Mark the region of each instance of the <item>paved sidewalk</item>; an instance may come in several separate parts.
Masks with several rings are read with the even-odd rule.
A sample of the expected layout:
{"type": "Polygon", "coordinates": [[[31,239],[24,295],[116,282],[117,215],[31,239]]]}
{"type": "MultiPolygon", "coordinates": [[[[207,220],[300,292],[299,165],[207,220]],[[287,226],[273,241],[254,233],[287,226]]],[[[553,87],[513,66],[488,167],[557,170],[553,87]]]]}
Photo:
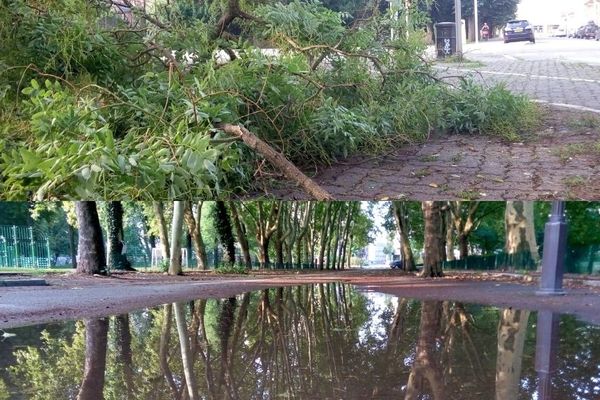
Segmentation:
{"type": "MultiPolygon", "coordinates": [[[[486,136],[452,135],[440,135],[429,139],[425,144],[406,146],[391,154],[381,157],[357,156],[322,170],[315,176],[315,181],[341,200],[382,200],[393,199],[426,200],[477,199],[490,200],[599,199],[600,192],[600,125],[593,128],[577,127],[577,123],[590,115],[568,110],[547,110],[544,129],[522,143],[513,143],[486,136]]],[[[289,183],[278,183],[279,187],[273,188],[273,182],[264,182],[266,196],[289,200],[309,198],[304,192],[289,183]]]]}
{"type": "Polygon", "coordinates": [[[457,75],[473,77],[477,82],[489,85],[503,83],[513,92],[525,94],[534,99],[546,102],[583,107],[600,112],[600,66],[563,62],[555,60],[525,61],[514,61],[503,59],[480,57],[476,58],[485,64],[481,66],[472,63],[460,64],[437,64],[435,67],[441,77],[457,75]]]}

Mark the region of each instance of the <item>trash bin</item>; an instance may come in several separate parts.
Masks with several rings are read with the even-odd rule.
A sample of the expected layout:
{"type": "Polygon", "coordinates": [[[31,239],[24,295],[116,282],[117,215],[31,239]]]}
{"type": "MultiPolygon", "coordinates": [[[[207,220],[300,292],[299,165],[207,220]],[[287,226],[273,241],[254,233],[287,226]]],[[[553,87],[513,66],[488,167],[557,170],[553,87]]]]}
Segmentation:
{"type": "Polygon", "coordinates": [[[457,44],[456,39],[456,24],[452,22],[444,22],[435,24],[435,34],[436,40],[437,58],[443,58],[450,57],[456,53],[457,44]]]}

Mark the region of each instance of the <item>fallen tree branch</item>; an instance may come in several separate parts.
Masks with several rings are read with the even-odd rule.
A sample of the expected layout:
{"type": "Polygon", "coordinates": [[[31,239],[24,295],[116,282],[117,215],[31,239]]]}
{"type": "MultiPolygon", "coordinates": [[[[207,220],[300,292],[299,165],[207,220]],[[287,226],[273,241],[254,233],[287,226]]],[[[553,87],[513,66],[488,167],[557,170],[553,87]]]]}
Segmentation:
{"type": "Polygon", "coordinates": [[[224,132],[239,138],[249,147],[259,153],[274,166],[280,169],[283,174],[289,179],[297,183],[309,194],[316,199],[321,201],[326,200],[333,200],[333,196],[318,185],[311,179],[303,173],[293,164],[288,160],[279,152],[272,148],[272,147],[242,126],[229,124],[223,124],[216,127],[224,132]]]}

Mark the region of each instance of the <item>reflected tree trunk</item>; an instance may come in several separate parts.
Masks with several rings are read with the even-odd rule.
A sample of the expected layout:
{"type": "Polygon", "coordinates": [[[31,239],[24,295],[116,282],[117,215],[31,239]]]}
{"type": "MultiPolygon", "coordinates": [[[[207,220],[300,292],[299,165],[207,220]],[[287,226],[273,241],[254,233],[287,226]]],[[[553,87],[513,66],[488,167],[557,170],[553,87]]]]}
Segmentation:
{"type": "Polygon", "coordinates": [[[517,399],[519,393],[523,352],[526,335],[529,316],[529,311],[515,310],[511,308],[502,311],[498,329],[498,348],[496,370],[496,400],[511,399],[517,399]]]}
{"type": "Polygon", "coordinates": [[[225,386],[229,399],[238,399],[237,388],[232,384],[230,353],[229,344],[234,326],[235,319],[236,297],[223,300],[218,319],[218,330],[220,342],[221,364],[221,368],[218,381],[218,387],[219,389],[225,386]]]}
{"type": "Polygon", "coordinates": [[[95,400],[103,398],[104,378],[106,367],[107,337],[109,322],[108,318],[92,319],[85,320],[85,363],[83,380],[77,398],[79,400],[95,400]]]}
{"type": "Polygon", "coordinates": [[[171,334],[172,310],[172,304],[165,304],[163,310],[163,324],[161,328],[161,332],[159,350],[159,358],[161,370],[171,390],[174,399],[179,399],[180,393],[175,382],[171,371],[168,362],[169,341],[171,334]]]}
{"type": "Polygon", "coordinates": [[[444,391],[444,384],[440,362],[439,352],[436,348],[436,339],[440,330],[441,309],[442,307],[441,302],[429,301],[423,301],[421,308],[421,317],[415,357],[408,381],[405,400],[417,400],[424,391],[423,383],[428,382],[434,400],[442,400],[446,398],[444,391]]]}
{"type": "Polygon", "coordinates": [[[118,355],[119,364],[120,364],[123,370],[123,375],[126,391],[124,398],[129,399],[134,399],[134,394],[133,365],[131,343],[132,338],[131,335],[129,319],[129,314],[124,314],[115,317],[115,325],[118,355]]]}
{"type": "Polygon", "coordinates": [[[78,201],[75,208],[79,231],[77,266],[76,273],[91,275],[105,272],[106,266],[106,258],[100,223],[95,202],[91,201],[78,201]]]}
{"type": "Polygon", "coordinates": [[[179,339],[183,366],[186,383],[187,392],[190,400],[195,400],[199,399],[193,366],[193,355],[190,350],[190,344],[184,310],[184,305],[181,303],[173,303],[173,307],[179,339]]]}

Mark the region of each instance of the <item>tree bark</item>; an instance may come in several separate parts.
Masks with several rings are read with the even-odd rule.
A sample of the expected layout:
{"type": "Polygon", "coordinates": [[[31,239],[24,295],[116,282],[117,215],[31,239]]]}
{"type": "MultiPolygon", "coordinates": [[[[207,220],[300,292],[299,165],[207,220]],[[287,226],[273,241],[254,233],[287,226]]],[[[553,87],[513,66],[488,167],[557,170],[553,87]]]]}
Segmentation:
{"type": "Polygon", "coordinates": [[[223,201],[217,201],[215,209],[215,219],[216,229],[219,236],[219,240],[225,249],[226,262],[232,267],[235,263],[235,242],[232,229],[231,222],[227,209],[223,201]]]}
{"type": "Polygon", "coordinates": [[[192,244],[196,254],[197,266],[199,269],[206,270],[208,266],[207,263],[207,258],[205,246],[202,235],[201,228],[201,215],[203,202],[199,201],[196,206],[196,218],[192,209],[191,201],[185,201],[184,218],[190,235],[192,239],[192,244]]]}
{"type": "Polygon", "coordinates": [[[405,202],[392,202],[393,213],[397,231],[400,238],[401,253],[403,269],[405,271],[416,271],[416,266],[408,232],[409,231],[407,222],[408,218],[406,206],[405,202]]]}
{"type": "Polygon", "coordinates": [[[123,219],[124,211],[122,203],[119,201],[111,201],[106,204],[107,217],[108,255],[108,266],[110,269],[123,270],[132,270],[131,264],[123,252],[124,244],[124,230],[123,219]]]}
{"type": "Polygon", "coordinates": [[[261,154],[266,159],[276,167],[289,179],[295,182],[314,198],[321,201],[329,200],[333,200],[333,196],[319,186],[312,180],[303,173],[282,154],[278,152],[265,142],[243,127],[229,124],[224,124],[218,127],[225,132],[241,139],[247,146],[261,154]]]}
{"type": "Polygon", "coordinates": [[[540,259],[536,241],[534,223],[533,202],[515,201],[508,201],[506,205],[505,219],[506,235],[505,249],[510,258],[509,261],[509,266],[514,267],[516,261],[514,257],[518,254],[523,255],[530,255],[534,263],[538,266],[540,259]]]}
{"type": "Polygon", "coordinates": [[[242,224],[235,202],[229,200],[228,204],[232,215],[237,238],[240,246],[245,267],[248,269],[252,269],[252,262],[250,253],[249,248],[249,244],[246,235],[245,230],[242,224]]]}
{"type": "Polygon", "coordinates": [[[162,258],[166,261],[170,260],[170,249],[168,235],[168,229],[167,224],[165,218],[164,210],[164,206],[162,202],[153,202],[153,207],[159,230],[159,237],[161,246],[162,258]]]}
{"type": "Polygon", "coordinates": [[[101,228],[96,207],[96,203],[92,201],[81,201],[76,203],[76,213],[79,229],[77,265],[77,273],[90,275],[104,273],[106,269],[106,258],[101,228]]]}
{"type": "Polygon", "coordinates": [[[169,269],[168,271],[169,275],[179,275],[182,273],[181,256],[181,236],[183,224],[184,208],[184,201],[174,201],[173,215],[170,256],[169,269]]]}
{"type": "Polygon", "coordinates": [[[85,363],[83,380],[77,398],[79,400],[95,400],[103,398],[104,378],[106,366],[107,337],[109,321],[106,317],[101,319],[89,319],[85,320],[85,341],[86,345],[85,352],[85,363]]]}
{"type": "Polygon", "coordinates": [[[433,201],[426,201],[422,203],[422,208],[424,216],[425,226],[424,251],[425,250],[423,270],[421,276],[426,277],[443,277],[442,267],[444,247],[442,228],[443,226],[441,216],[441,202],[433,201]]]}

